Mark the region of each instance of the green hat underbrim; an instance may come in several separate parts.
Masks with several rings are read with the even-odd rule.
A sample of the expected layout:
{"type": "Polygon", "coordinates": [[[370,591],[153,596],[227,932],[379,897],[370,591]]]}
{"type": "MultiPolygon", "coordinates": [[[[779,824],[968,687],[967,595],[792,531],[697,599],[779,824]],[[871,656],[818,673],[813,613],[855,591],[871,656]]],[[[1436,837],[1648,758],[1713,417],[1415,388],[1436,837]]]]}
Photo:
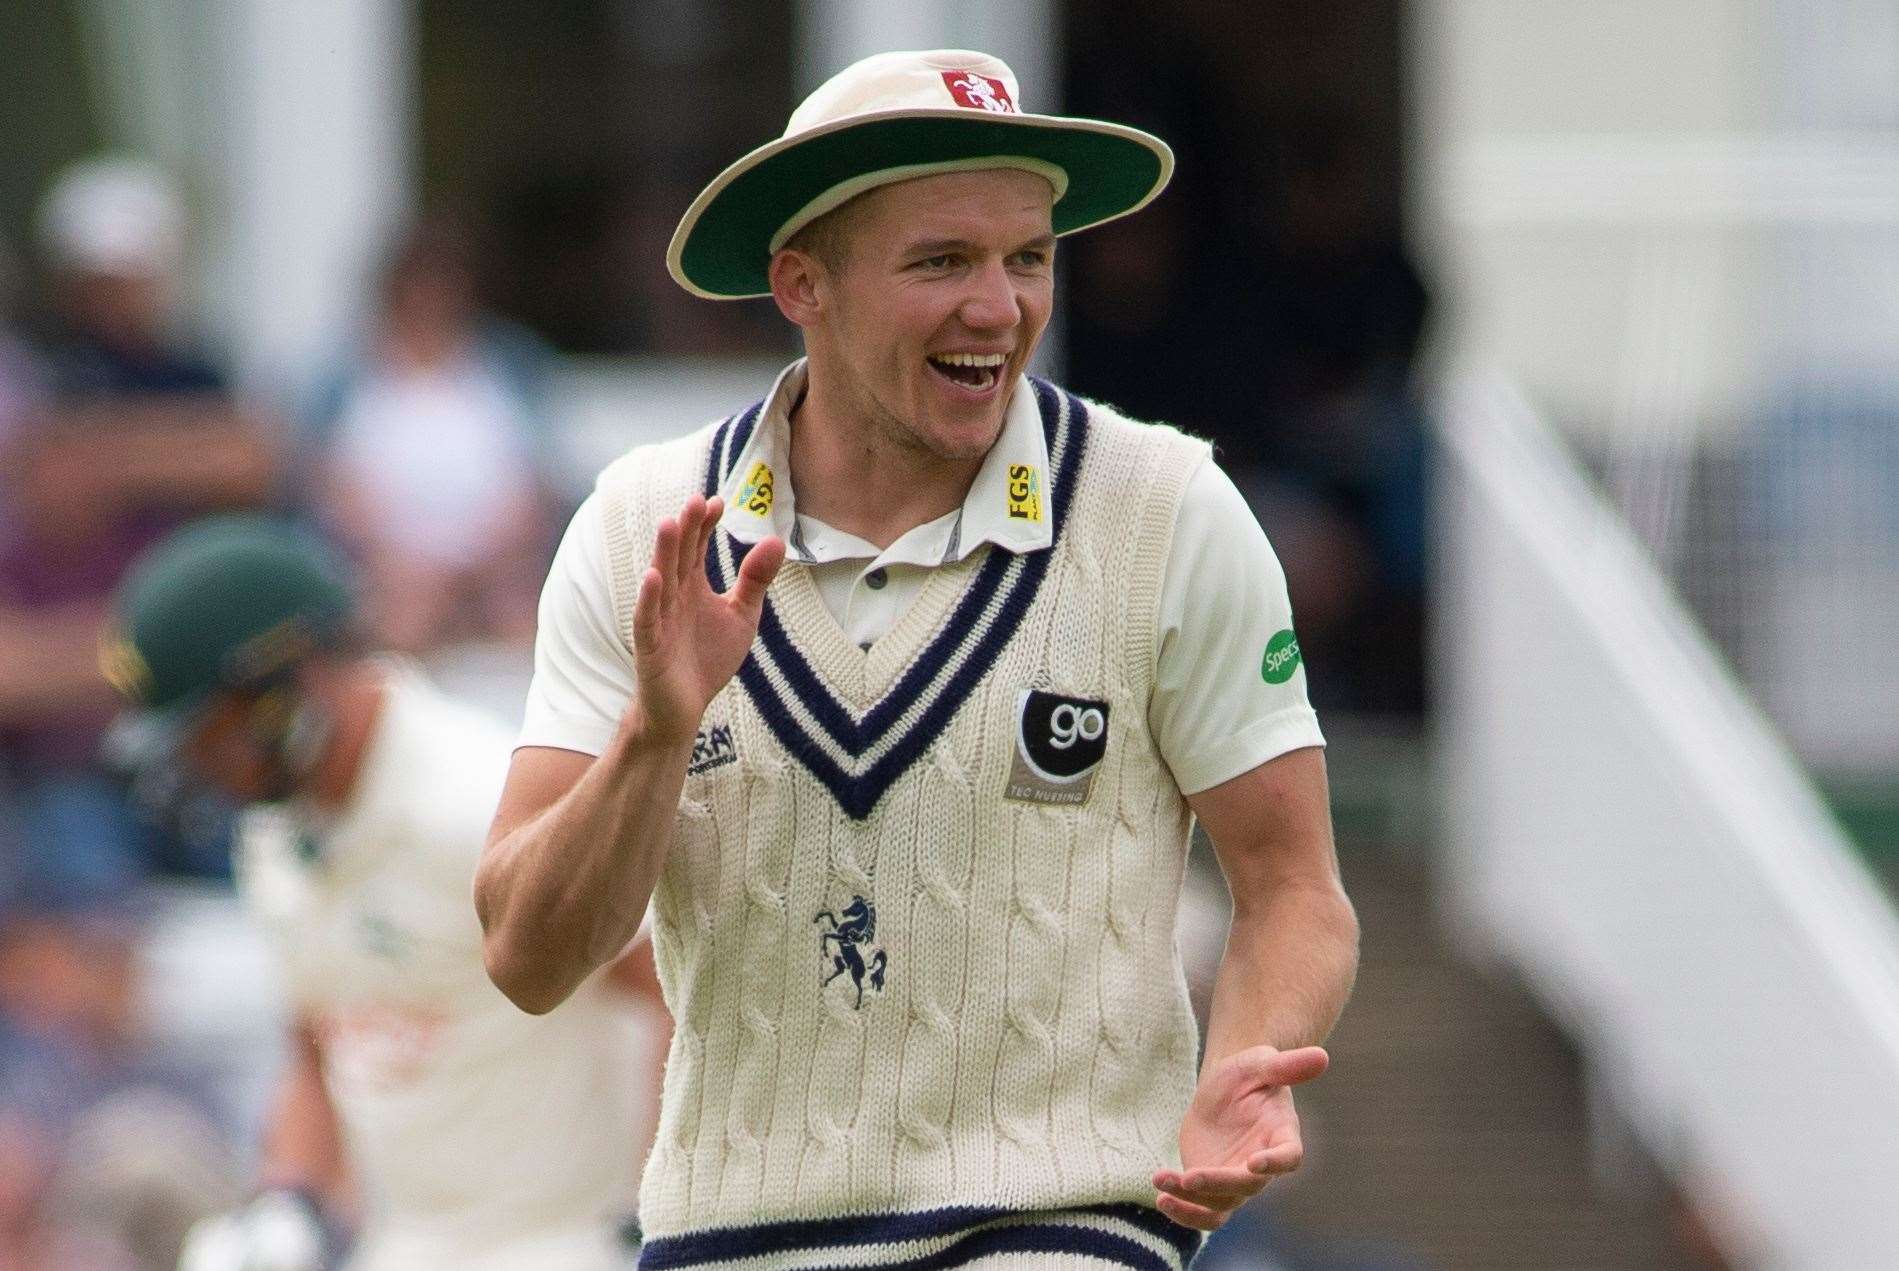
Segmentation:
{"type": "Polygon", "coordinates": [[[1161,191],[1172,172],[1172,152],[1157,138],[1133,128],[1098,121],[1033,115],[995,115],[957,110],[893,112],[885,116],[861,116],[770,143],[732,165],[703,192],[681,222],[667,257],[672,276],[687,290],[709,299],[739,299],[769,294],[770,241],[784,224],[829,190],[872,172],[996,156],[1023,156],[1060,167],[1068,176],[1067,193],[1053,206],[1053,230],[1059,237],[1137,211],[1161,191]]]}

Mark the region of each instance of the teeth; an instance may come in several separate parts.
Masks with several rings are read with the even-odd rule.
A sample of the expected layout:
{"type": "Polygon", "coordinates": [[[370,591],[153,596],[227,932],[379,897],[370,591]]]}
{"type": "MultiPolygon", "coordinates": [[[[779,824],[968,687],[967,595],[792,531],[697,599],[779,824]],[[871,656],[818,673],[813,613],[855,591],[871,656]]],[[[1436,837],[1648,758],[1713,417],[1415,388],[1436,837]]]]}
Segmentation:
{"type": "Polygon", "coordinates": [[[932,356],[932,360],[948,365],[985,368],[998,368],[1007,362],[1007,355],[998,353],[994,354],[945,353],[932,356]]]}

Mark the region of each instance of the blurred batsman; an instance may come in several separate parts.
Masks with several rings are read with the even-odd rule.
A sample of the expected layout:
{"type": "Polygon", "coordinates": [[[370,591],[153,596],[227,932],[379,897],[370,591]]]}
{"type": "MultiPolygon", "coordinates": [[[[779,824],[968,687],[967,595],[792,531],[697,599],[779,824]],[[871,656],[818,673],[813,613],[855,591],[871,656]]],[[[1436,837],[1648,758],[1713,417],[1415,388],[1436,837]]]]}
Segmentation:
{"type": "Polygon", "coordinates": [[[185,1248],[183,1271],[311,1271],[331,1264],[334,1231],[354,1226],[352,1271],[434,1268],[603,1268],[616,1265],[614,1219],[627,1212],[637,1152],[642,1047],[622,988],[639,978],[634,954],[601,972],[557,1010],[537,1019],[520,1013],[488,982],[469,896],[478,855],[507,768],[511,739],[501,725],[435,691],[413,668],[360,649],[352,594],[330,556],[295,529],[258,516],[204,521],[161,542],[137,564],[122,588],[102,656],[109,679],[137,707],[115,726],[116,747],[149,784],[193,787],[241,805],[236,866],[239,887],[279,955],[294,1013],[290,1062],[267,1118],[256,1197],[243,1211],[200,1224],[185,1248]]]}
{"type": "Polygon", "coordinates": [[[545,585],[525,726],[475,888],[491,974],[524,1010],[554,1010],[622,948],[651,902],[657,971],[676,1020],[656,1141],[642,1177],[643,1265],[658,1268],[1061,1266],[1177,1271],[1211,1231],[1304,1153],[1291,1088],[1318,1076],[1356,964],[1356,922],[1337,875],[1321,748],[1279,562],[1204,441],[1127,418],[1026,373],[1053,310],[1057,239],[1140,209],[1166,185],[1173,156],[1158,138],[1114,123],[1024,113],[1010,68],[977,51],[875,55],[834,76],[793,113],[785,135],[732,164],[686,212],[668,258],[675,280],[704,298],[771,297],[806,345],[756,405],[610,464],[571,525],[545,585]],[[1201,1056],[1175,933],[1190,827],[1207,828],[1236,901],[1201,1056]]]}

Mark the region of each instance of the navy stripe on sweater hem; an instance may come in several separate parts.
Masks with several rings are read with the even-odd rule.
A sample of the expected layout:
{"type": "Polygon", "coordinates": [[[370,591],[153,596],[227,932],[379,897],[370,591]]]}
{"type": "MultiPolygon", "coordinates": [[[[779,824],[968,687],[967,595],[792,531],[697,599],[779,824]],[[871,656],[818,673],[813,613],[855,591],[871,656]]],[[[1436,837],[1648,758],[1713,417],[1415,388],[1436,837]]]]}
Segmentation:
{"type": "Polygon", "coordinates": [[[660,1268],[691,1265],[706,1261],[743,1258],[790,1248],[882,1243],[931,1238],[1007,1216],[1011,1211],[1000,1207],[957,1206],[925,1211],[787,1221],[664,1237],[648,1242],[642,1252],[642,1268],[650,1255],[662,1259],[651,1264],[660,1268]]]}
{"type": "Polygon", "coordinates": [[[1175,1223],[1159,1211],[1148,1206],[1129,1203],[1107,1203],[1088,1207],[1080,1211],[1115,1218],[1141,1228],[1149,1234],[1173,1246],[1179,1254],[1183,1265],[1190,1263],[1199,1250],[1203,1239],[1202,1233],[1175,1223]]]}
{"type": "MultiPolygon", "coordinates": [[[[959,1266],[976,1257],[1005,1252],[1077,1253],[1148,1271],[1174,1271],[1170,1261],[1133,1239],[1097,1229],[1052,1221],[1030,1221],[995,1227],[988,1224],[1028,1214],[1000,1207],[958,1206],[926,1211],[779,1222],[657,1238],[645,1244],[639,1264],[642,1271],[664,1271],[776,1254],[795,1257],[798,1253],[934,1240],[957,1235],[949,1246],[915,1258],[869,1264],[879,1269],[900,1268],[910,1271],[959,1266]]],[[[1125,1202],[1033,1214],[1047,1220],[1066,1215],[1119,1219],[1167,1242],[1180,1253],[1179,1265],[1185,1266],[1199,1246],[1197,1234],[1176,1226],[1156,1211],[1125,1202]]],[[[814,1271],[826,1264],[813,1261],[797,1264],[814,1271]]]]}
{"type": "MultiPolygon", "coordinates": [[[[1057,1224],[1024,1224],[1005,1227],[986,1228],[965,1236],[939,1251],[908,1260],[881,1264],[875,1271],[933,1271],[964,1266],[978,1258],[1008,1253],[1076,1254],[1140,1271],[1177,1271],[1170,1261],[1137,1241],[1097,1229],[1057,1224]]],[[[812,1271],[855,1271],[842,1264],[812,1264],[812,1271]]]]}

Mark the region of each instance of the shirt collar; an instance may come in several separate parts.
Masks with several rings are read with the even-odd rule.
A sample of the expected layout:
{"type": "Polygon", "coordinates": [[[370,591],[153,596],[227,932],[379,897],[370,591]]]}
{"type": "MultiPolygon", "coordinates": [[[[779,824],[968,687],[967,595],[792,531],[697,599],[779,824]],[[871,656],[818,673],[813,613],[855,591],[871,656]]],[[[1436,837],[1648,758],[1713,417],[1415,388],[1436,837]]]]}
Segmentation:
{"type": "MultiPolygon", "coordinates": [[[[1034,392],[1019,378],[1006,409],[1003,426],[970,487],[941,563],[962,559],[986,542],[1017,553],[1041,550],[1052,545],[1052,509],[1047,445],[1034,392]]],[[[720,525],[736,539],[748,543],[773,534],[792,544],[797,540],[796,498],[789,481],[790,412],[802,395],[807,379],[806,361],[800,358],[779,374],[748,439],[721,488],[726,504],[720,525]]]]}

